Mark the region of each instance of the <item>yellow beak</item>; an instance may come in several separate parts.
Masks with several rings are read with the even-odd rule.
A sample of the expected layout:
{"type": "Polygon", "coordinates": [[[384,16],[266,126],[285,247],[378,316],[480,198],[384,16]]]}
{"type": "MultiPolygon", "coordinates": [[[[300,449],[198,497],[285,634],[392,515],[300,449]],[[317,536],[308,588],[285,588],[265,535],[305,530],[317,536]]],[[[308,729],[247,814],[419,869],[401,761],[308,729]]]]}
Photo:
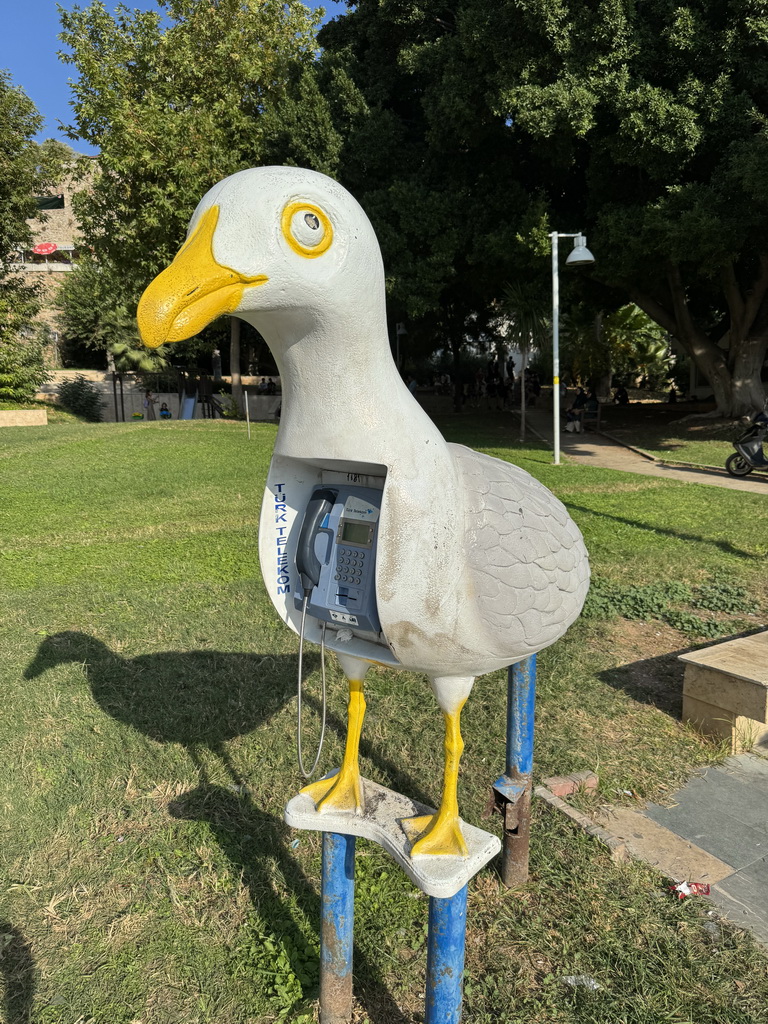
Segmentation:
{"type": "Polygon", "coordinates": [[[219,206],[212,206],[202,217],[194,232],[182,247],[170,265],[153,280],[142,295],[137,312],[139,331],[142,341],[147,347],[156,348],[165,343],[185,340],[198,333],[218,316],[234,312],[240,304],[245,287],[264,284],[268,279],[265,275],[247,276],[217,263],[213,255],[213,238],[219,215],[219,206]]]}

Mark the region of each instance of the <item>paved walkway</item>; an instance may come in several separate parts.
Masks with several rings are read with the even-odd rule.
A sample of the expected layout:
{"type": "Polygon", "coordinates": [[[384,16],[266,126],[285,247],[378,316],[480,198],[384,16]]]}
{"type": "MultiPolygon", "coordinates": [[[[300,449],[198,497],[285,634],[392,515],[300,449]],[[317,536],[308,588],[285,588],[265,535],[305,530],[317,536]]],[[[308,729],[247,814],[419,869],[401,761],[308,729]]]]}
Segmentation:
{"type": "Polygon", "coordinates": [[[749,928],[761,942],[768,944],[768,759],[752,754],[743,754],[729,758],[722,766],[708,768],[671,797],[668,807],[650,804],[642,812],[613,808],[602,817],[603,824],[616,836],[624,841],[632,854],[653,865],[675,881],[702,882],[711,885],[709,898],[723,917],[740,927],[749,928]]]}
{"type": "MultiPolygon", "coordinates": [[[[680,468],[656,462],[637,453],[603,434],[592,432],[577,434],[561,431],[561,453],[577,463],[689,483],[696,483],[761,494],[768,496],[768,474],[755,473],[745,479],[737,479],[729,476],[723,468],[722,474],[716,470],[680,468]]],[[[545,442],[552,446],[554,437],[551,411],[540,409],[526,410],[526,423],[545,442]]]]}

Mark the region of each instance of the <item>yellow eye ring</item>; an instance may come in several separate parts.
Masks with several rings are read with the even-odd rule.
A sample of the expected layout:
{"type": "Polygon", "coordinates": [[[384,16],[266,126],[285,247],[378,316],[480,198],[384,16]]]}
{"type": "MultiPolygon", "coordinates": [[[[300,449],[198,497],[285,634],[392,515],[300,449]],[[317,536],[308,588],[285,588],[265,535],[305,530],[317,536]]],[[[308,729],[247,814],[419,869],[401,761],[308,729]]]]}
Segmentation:
{"type": "Polygon", "coordinates": [[[332,243],[333,237],[333,229],[329,218],[321,208],[309,202],[291,202],[284,208],[281,219],[281,225],[284,237],[292,249],[298,254],[307,258],[315,258],[326,252],[332,243]],[[307,214],[313,214],[319,221],[323,229],[323,233],[316,245],[308,246],[299,241],[292,232],[292,222],[295,214],[300,212],[307,214]]]}

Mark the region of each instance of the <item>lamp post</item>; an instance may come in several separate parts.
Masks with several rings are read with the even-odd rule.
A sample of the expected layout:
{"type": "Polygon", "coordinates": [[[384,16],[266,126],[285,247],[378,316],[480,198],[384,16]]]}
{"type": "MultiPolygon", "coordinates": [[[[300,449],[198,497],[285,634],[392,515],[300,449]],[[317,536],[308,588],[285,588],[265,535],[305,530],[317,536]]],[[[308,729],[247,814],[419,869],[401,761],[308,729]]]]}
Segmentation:
{"type": "Polygon", "coordinates": [[[574,238],[573,249],[566,259],[566,265],[575,266],[595,263],[594,257],[586,246],[586,237],[580,233],[566,233],[550,232],[552,255],[552,292],[553,302],[552,329],[553,351],[553,416],[554,438],[554,465],[560,465],[560,388],[559,365],[559,283],[558,238],[574,238]]]}

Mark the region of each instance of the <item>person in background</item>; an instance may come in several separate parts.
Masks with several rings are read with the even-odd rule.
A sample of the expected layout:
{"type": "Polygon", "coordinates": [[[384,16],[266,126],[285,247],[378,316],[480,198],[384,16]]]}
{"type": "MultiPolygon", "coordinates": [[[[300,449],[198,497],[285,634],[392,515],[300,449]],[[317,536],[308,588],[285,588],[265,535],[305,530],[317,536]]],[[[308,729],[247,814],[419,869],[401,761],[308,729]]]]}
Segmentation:
{"type": "Polygon", "coordinates": [[[146,419],[154,422],[156,419],[155,405],[157,404],[157,400],[150,390],[146,390],[145,395],[144,404],[146,419]]]}
{"type": "Polygon", "coordinates": [[[160,408],[160,419],[172,419],[172,414],[168,408],[167,403],[163,402],[160,408]]]}
{"type": "Polygon", "coordinates": [[[622,385],[617,388],[614,393],[614,403],[621,405],[629,405],[629,397],[626,388],[622,385]]]}

